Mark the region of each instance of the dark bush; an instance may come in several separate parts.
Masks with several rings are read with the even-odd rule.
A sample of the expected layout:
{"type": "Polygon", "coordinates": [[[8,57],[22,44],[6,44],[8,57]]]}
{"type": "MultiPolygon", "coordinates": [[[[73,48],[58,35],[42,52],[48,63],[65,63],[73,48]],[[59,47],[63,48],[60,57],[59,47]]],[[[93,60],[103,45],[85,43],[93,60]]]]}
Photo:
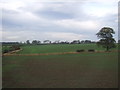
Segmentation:
{"type": "Polygon", "coordinates": [[[4,53],[8,53],[10,51],[6,49],[2,52],[4,53]]]}
{"type": "Polygon", "coordinates": [[[4,50],[2,50],[3,55],[5,53],[7,53],[15,50],[19,50],[20,48],[20,46],[18,45],[12,45],[12,46],[4,50]]]}
{"type": "Polygon", "coordinates": [[[95,50],[93,49],[89,49],[88,52],[95,52],[95,50]]]}
{"type": "Polygon", "coordinates": [[[20,46],[18,45],[13,45],[11,48],[14,50],[19,50],[20,48],[20,46]]]}
{"type": "Polygon", "coordinates": [[[76,52],[82,52],[86,51],[82,49],[80,50],[76,50],[76,52]]]}

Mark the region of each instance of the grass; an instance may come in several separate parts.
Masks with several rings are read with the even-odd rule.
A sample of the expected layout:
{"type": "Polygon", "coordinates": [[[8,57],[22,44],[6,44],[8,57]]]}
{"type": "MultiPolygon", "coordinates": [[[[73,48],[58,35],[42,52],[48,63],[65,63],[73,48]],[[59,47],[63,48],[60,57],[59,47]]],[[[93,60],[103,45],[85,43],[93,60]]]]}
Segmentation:
{"type": "Polygon", "coordinates": [[[11,49],[9,47],[11,46],[2,46],[2,51],[7,50],[11,49]]]}
{"type": "Polygon", "coordinates": [[[97,44],[73,44],[69,45],[67,44],[63,45],[59,44],[60,45],[38,45],[34,46],[36,45],[31,46],[33,45],[29,46],[23,46],[22,48],[23,50],[17,53],[20,54],[26,54],[41,53],[48,53],[63,52],[74,52],[78,49],[85,49],[86,50],[91,49],[100,50],[104,50],[104,48],[99,47],[99,48],[95,45],[97,44]]]}
{"type": "MultiPolygon", "coordinates": [[[[18,88],[22,87],[27,88],[115,88],[117,87],[118,75],[118,53],[116,52],[107,52],[109,53],[103,52],[105,53],[85,53],[75,54],[57,55],[37,56],[4,56],[3,59],[3,87],[8,87],[12,88],[16,87],[18,88]]],[[[48,45],[42,46],[32,46],[31,47],[27,46],[23,46],[23,51],[22,51],[18,53],[28,53],[26,52],[33,53],[46,53],[48,49],[48,52],[56,52],[60,50],[60,52],[65,51],[74,51],[79,48],[87,49],[91,48],[95,50],[96,46],[88,45],[83,46],[77,45],[69,45],[71,46],[63,45],[48,45]],[[32,50],[32,51],[29,50],[33,49],[32,50]]],[[[97,48],[97,50],[100,49],[101,48],[97,48]]]]}

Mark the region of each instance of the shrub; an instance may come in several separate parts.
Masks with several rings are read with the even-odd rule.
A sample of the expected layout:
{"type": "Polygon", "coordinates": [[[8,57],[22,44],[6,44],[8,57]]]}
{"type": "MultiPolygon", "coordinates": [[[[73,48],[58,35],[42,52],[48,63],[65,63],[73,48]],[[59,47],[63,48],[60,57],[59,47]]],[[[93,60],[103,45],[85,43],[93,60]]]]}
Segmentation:
{"type": "Polygon", "coordinates": [[[89,49],[88,52],[95,52],[95,50],[93,49],[89,49]]]}
{"type": "Polygon", "coordinates": [[[13,50],[19,50],[20,48],[20,46],[18,45],[14,45],[10,48],[13,48],[13,50]]]}
{"type": "Polygon", "coordinates": [[[76,52],[84,52],[86,50],[82,49],[80,50],[76,50],[76,52]]]}
{"type": "Polygon", "coordinates": [[[8,53],[10,51],[6,49],[2,52],[4,53],[8,53]]]}

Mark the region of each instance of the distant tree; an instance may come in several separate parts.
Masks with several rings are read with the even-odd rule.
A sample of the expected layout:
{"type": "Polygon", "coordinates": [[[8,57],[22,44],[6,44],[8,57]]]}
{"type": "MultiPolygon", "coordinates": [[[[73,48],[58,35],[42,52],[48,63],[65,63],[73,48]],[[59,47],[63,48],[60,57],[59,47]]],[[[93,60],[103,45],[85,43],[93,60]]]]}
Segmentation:
{"type": "Polygon", "coordinates": [[[82,44],[86,42],[84,41],[83,39],[81,42],[82,44]]]}
{"type": "Polygon", "coordinates": [[[112,28],[108,27],[104,27],[96,34],[99,39],[100,37],[100,39],[97,43],[97,45],[103,46],[103,48],[106,48],[106,51],[109,51],[109,49],[114,48],[116,47],[115,42],[116,42],[115,39],[114,39],[112,34],[115,34],[114,30],[112,28]]]}
{"type": "Polygon", "coordinates": [[[30,44],[30,41],[28,40],[27,39],[26,44],[30,44]]]}
{"type": "Polygon", "coordinates": [[[60,44],[65,44],[67,42],[61,41],[60,44]]]}
{"type": "Polygon", "coordinates": [[[44,40],[44,42],[43,40],[44,44],[50,44],[52,42],[49,40],[44,40]]]}
{"type": "Polygon", "coordinates": [[[37,44],[37,40],[33,40],[32,43],[33,44],[37,44]]]}
{"type": "Polygon", "coordinates": [[[65,41],[64,44],[69,44],[69,41],[65,41]]]}
{"type": "Polygon", "coordinates": [[[88,43],[87,44],[91,43],[91,40],[85,40],[84,43],[88,43]]]}
{"type": "Polygon", "coordinates": [[[18,45],[20,43],[18,42],[2,42],[3,45],[8,45],[9,44],[14,45],[18,45]]]}
{"type": "Polygon", "coordinates": [[[37,43],[40,44],[41,44],[41,41],[38,40],[37,43]]]}
{"type": "Polygon", "coordinates": [[[96,41],[91,41],[91,43],[96,43],[96,41]]]}
{"type": "Polygon", "coordinates": [[[60,40],[55,40],[57,41],[53,41],[52,44],[61,44],[60,40]]]}
{"type": "Polygon", "coordinates": [[[80,44],[80,40],[74,40],[70,43],[73,44],[80,44]]]}
{"type": "Polygon", "coordinates": [[[32,43],[33,44],[37,45],[40,44],[41,44],[41,42],[37,40],[33,40],[32,43]]]}
{"type": "Polygon", "coordinates": [[[54,41],[55,44],[59,44],[60,42],[60,40],[58,40],[54,41]]]}

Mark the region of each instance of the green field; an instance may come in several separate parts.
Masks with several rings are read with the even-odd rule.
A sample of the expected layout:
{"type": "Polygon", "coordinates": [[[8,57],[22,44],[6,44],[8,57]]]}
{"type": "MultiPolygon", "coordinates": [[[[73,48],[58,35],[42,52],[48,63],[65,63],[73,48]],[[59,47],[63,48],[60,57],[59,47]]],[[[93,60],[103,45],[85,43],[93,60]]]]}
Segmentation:
{"type": "Polygon", "coordinates": [[[3,46],[2,49],[2,51],[7,50],[9,50],[9,47],[11,46],[3,46]]]}
{"type": "MultiPolygon", "coordinates": [[[[14,88],[14,87],[21,88],[23,87],[28,88],[117,88],[118,86],[118,52],[114,52],[110,51],[112,52],[106,52],[98,53],[94,52],[92,53],[88,52],[76,54],[55,55],[37,56],[3,56],[3,87],[7,87],[14,88]]],[[[22,50],[17,53],[21,54],[25,54],[42,53],[62,52],[69,52],[73,51],[74,52],[78,49],[83,49],[87,50],[90,49],[101,50],[105,50],[105,49],[98,47],[94,44],[78,44],[74,45],[40,45],[26,46],[22,46],[22,50]]],[[[112,50],[118,50],[116,49],[118,48],[114,49],[112,50]]]]}
{"type": "MultiPolygon", "coordinates": [[[[27,46],[29,45],[25,46],[22,46],[22,49],[24,49],[17,53],[20,54],[26,54],[41,53],[48,53],[63,52],[76,52],[76,50],[81,49],[83,49],[87,51],[88,49],[103,50],[104,52],[105,48],[99,47],[95,44],[64,44],[66,45],[62,44],[64,45],[59,44],[57,45],[33,45],[27,46]]],[[[115,50],[117,49],[113,49],[111,50],[115,50]]]]}

